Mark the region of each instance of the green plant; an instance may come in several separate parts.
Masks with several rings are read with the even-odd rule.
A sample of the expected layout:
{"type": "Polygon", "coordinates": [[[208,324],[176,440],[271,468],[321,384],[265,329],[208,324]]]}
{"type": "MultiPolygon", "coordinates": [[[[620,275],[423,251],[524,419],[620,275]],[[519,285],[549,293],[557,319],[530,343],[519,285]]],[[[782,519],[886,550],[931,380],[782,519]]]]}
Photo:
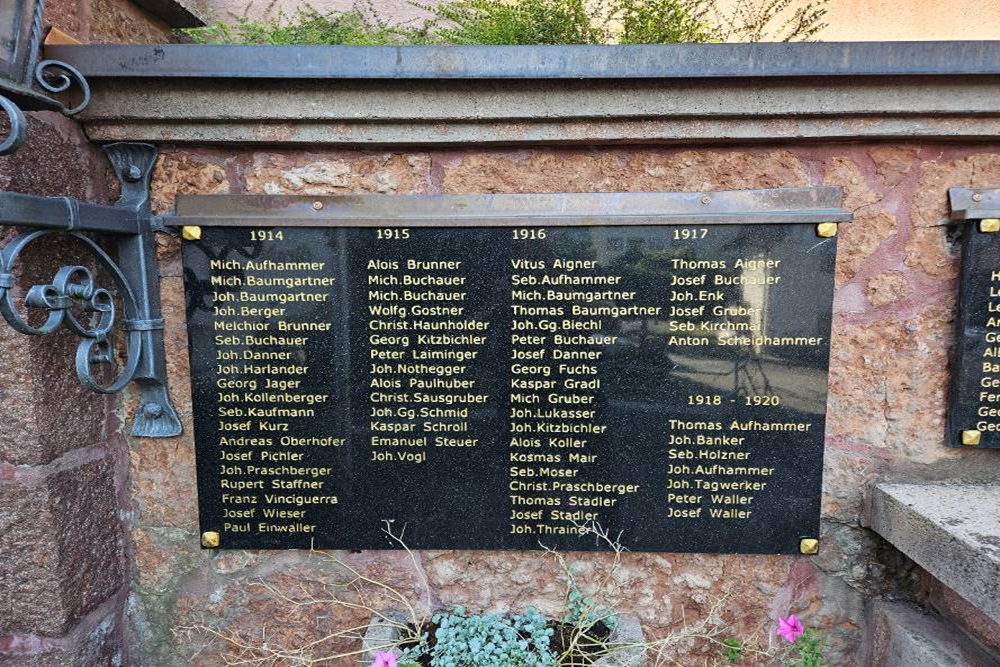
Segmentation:
{"type": "Polygon", "coordinates": [[[360,0],[348,11],[321,12],[308,5],[289,15],[279,12],[274,18],[250,18],[250,6],[230,23],[219,21],[207,27],[182,31],[192,41],[205,44],[352,45],[464,44],[503,45],[600,44],[654,44],[684,42],[757,41],[794,41],[811,39],[827,25],[823,21],[829,0],[815,0],[793,11],[790,0],[738,0],[730,11],[719,10],[714,0],[449,0],[433,5],[410,2],[428,13],[430,18],[420,24],[393,24],[382,18],[372,0],[360,0]]]}
{"type": "Polygon", "coordinates": [[[616,0],[612,15],[620,24],[620,30],[617,35],[617,42],[624,44],[655,44],[685,42],[705,42],[714,40],[716,32],[710,22],[709,12],[712,5],[710,0],[616,0]]]}
{"type": "Polygon", "coordinates": [[[434,6],[412,3],[430,13],[434,16],[429,25],[434,41],[441,43],[464,44],[515,45],[592,44],[605,43],[609,36],[606,20],[599,20],[599,12],[585,0],[450,0],[434,6]]]}
{"type": "Polygon", "coordinates": [[[716,35],[721,41],[754,42],[770,41],[775,42],[805,41],[810,39],[828,25],[823,20],[828,11],[826,6],[830,0],[815,0],[801,7],[797,8],[788,15],[793,0],[737,0],[728,13],[717,12],[715,16],[716,35]]]}
{"type": "Polygon", "coordinates": [[[787,667],[825,667],[822,656],[824,645],[823,640],[816,636],[811,629],[805,629],[792,646],[798,654],[786,663],[787,667]]]}
{"type": "Polygon", "coordinates": [[[732,638],[722,640],[722,653],[724,658],[730,663],[734,663],[741,659],[745,653],[745,649],[741,640],[732,638]]]}
{"type": "Polygon", "coordinates": [[[495,614],[467,614],[463,607],[455,607],[452,611],[434,615],[431,620],[438,626],[435,635],[436,642],[431,651],[431,667],[554,667],[556,655],[548,648],[553,630],[547,627],[547,620],[531,607],[525,613],[508,617],[495,614]]]}
{"type": "Polygon", "coordinates": [[[383,20],[372,5],[356,3],[350,11],[321,12],[308,5],[298,8],[291,16],[279,11],[274,18],[259,19],[249,17],[250,4],[232,24],[219,21],[205,27],[183,30],[184,34],[194,42],[202,44],[297,45],[341,45],[370,46],[424,43],[426,36],[422,29],[396,25],[383,20]]]}
{"type": "Polygon", "coordinates": [[[565,606],[565,612],[562,618],[562,623],[573,626],[588,629],[600,622],[605,624],[608,628],[613,630],[617,624],[617,617],[613,611],[600,608],[598,604],[591,598],[582,593],[577,586],[575,580],[570,577],[567,582],[568,591],[565,606]]]}

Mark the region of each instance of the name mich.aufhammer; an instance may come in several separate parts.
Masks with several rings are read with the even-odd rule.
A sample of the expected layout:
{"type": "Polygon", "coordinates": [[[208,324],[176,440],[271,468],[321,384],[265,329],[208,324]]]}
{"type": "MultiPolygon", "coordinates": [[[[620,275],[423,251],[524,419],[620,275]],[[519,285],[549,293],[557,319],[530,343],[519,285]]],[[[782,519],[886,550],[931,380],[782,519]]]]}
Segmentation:
{"type": "Polygon", "coordinates": [[[321,272],[325,269],[326,263],[302,261],[298,262],[285,262],[266,259],[258,260],[212,259],[209,263],[210,269],[215,270],[244,271],[260,271],[265,272],[272,271],[281,272],[285,271],[296,272],[304,272],[308,271],[321,272]]]}

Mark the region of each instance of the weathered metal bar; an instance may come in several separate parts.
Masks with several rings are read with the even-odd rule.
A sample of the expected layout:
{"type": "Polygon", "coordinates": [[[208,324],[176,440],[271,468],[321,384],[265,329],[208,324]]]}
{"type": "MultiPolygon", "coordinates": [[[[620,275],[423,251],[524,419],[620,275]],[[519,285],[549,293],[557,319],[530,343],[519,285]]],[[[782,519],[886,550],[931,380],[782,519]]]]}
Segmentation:
{"type": "Polygon", "coordinates": [[[139,229],[138,220],[134,214],[126,210],[86,203],[67,197],[46,197],[8,192],[2,192],[0,196],[0,224],[9,225],[23,225],[35,228],[68,231],[82,231],[118,234],[137,234],[139,229]]]}
{"type": "Polygon", "coordinates": [[[843,191],[838,187],[822,187],[699,193],[596,193],[449,195],[439,196],[405,195],[390,197],[364,195],[327,197],[247,195],[178,196],[174,216],[165,216],[162,222],[169,226],[273,226],[278,220],[281,226],[319,227],[324,226],[387,226],[450,227],[471,225],[490,226],[515,226],[535,224],[542,218],[550,226],[578,225],[755,224],[850,222],[851,213],[839,207],[843,191]]]}
{"type": "Polygon", "coordinates": [[[81,117],[91,140],[112,141],[379,146],[531,145],[733,143],[848,139],[993,140],[1000,131],[997,91],[1000,80],[1000,50],[996,42],[923,42],[919,43],[658,45],[652,46],[456,47],[72,46],[51,51],[81,67],[93,83],[94,101],[81,117]]]}
{"type": "Polygon", "coordinates": [[[698,78],[883,76],[996,74],[1000,69],[1000,41],[970,41],[966,42],[885,42],[831,43],[681,44],[637,46],[452,46],[356,47],[303,46],[290,47],[179,45],[133,46],[61,46],[48,48],[47,53],[78,66],[88,78],[115,77],[354,79],[580,79],[698,78]]]}
{"type": "Polygon", "coordinates": [[[142,340],[142,346],[134,379],[140,390],[141,402],[132,430],[133,434],[148,437],[171,437],[182,433],[182,425],[169,397],[163,331],[164,325],[160,303],[159,276],[156,246],[150,203],[150,183],[158,152],[154,146],[142,144],[112,144],[104,148],[121,183],[122,192],[115,209],[133,213],[139,220],[139,231],[120,240],[118,246],[119,259],[124,273],[137,295],[137,318],[127,325],[138,331],[142,340]]]}

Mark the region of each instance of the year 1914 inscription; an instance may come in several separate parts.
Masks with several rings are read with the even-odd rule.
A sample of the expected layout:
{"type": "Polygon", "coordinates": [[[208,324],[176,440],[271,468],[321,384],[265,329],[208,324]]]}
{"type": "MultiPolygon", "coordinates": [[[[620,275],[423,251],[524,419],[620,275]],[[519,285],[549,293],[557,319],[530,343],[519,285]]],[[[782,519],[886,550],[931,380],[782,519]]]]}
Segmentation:
{"type": "Polygon", "coordinates": [[[202,531],[218,532],[222,548],[392,548],[383,530],[389,520],[411,548],[538,549],[540,545],[567,550],[604,548],[591,530],[598,525],[633,551],[796,553],[802,540],[818,533],[835,239],[820,239],[813,224],[600,226],[551,226],[537,219],[521,227],[202,227],[200,239],[184,243],[202,531]]]}

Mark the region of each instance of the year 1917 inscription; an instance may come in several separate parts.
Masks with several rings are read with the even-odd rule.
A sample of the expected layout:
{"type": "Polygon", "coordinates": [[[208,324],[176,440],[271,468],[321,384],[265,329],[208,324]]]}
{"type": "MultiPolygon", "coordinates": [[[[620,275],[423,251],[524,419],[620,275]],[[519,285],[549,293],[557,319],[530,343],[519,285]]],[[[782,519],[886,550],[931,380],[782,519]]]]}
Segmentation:
{"type": "Polygon", "coordinates": [[[202,531],[218,531],[223,548],[392,548],[382,528],[390,521],[411,548],[588,550],[607,547],[592,532],[596,526],[638,551],[793,553],[818,530],[835,239],[817,239],[814,225],[780,224],[693,226],[547,226],[542,222],[524,227],[332,227],[202,228],[202,238],[184,245],[202,531]]]}

